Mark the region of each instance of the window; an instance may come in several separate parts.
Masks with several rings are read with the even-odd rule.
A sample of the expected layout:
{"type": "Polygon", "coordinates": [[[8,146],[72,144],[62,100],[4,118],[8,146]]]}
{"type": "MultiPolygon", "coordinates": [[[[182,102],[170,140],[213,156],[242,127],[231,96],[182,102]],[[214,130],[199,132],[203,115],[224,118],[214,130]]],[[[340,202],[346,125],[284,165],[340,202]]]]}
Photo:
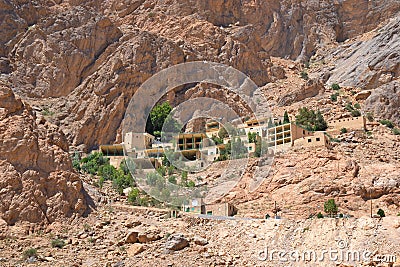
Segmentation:
{"type": "Polygon", "coordinates": [[[305,130],[303,130],[303,134],[305,134],[305,130]]]}
{"type": "Polygon", "coordinates": [[[250,152],[252,149],[251,145],[249,148],[250,152]]]}
{"type": "Polygon", "coordinates": [[[316,141],[319,142],[320,140],[319,136],[318,138],[317,136],[316,141]]]}
{"type": "Polygon", "coordinates": [[[309,144],[311,141],[311,139],[308,139],[309,144]]]}

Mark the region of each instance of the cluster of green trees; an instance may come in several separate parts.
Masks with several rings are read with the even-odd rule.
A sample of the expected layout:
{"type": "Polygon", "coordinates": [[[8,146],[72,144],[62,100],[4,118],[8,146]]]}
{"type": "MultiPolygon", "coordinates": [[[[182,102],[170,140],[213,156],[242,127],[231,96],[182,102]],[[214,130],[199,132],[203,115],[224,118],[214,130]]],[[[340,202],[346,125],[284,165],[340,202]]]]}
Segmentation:
{"type": "Polygon", "coordinates": [[[126,161],[121,162],[120,167],[117,169],[113,166],[109,164],[109,159],[105,157],[99,152],[94,152],[85,157],[80,160],[75,154],[73,160],[73,164],[74,168],[81,172],[93,175],[99,176],[98,186],[101,188],[106,180],[112,181],[113,186],[121,195],[124,188],[130,187],[135,185],[132,177],[125,162],[126,161]]]}
{"type": "Polygon", "coordinates": [[[299,113],[296,117],[296,124],[308,130],[309,131],[323,131],[327,129],[328,128],[327,123],[319,110],[317,111],[312,110],[307,108],[308,107],[304,107],[299,109],[299,113]]]}

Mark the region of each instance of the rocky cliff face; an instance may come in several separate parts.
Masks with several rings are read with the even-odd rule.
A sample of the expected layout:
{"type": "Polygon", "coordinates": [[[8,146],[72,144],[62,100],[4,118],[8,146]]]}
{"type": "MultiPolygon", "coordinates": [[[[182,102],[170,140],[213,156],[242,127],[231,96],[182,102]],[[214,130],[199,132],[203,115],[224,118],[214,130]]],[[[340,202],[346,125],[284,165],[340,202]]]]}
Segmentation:
{"type": "Polygon", "coordinates": [[[0,218],[10,224],[14,224],[19,221],[26,221],[36,223],[49,223],[61,218],[84,214],[87,209],[82,183],[77,175],[72,171],[72,167],[68,152],[68,143],[63,133],[55,126],[36,116],[34,111],[15,96],[9,87],[3,84],[0,87],[0,204],[0,218]]]}
{"type": "MultiPolygon", "coordinates": [[[[286,57],[306,61],[317,51],[325,51],[340,41],[355,37],[376,27],[386,18],[393,16],[400,10],[400,2],[387,0],[376,3],[362,0],[330,1],[247,1],[231,0],[226,1],[180,0],[157,1],[149,0],[123,1],[57,1],[53,2],[13,0],[1,2],[0,11],[4,16],[2,21],[0,63],[2,78],[10,81],[15,92],[25,97],[43,101],[39,105],[49,105],[55,114],[49,120],[61,126],[71,144],[75,146],[81,145],[88,150],[102,144],[121,140],[119,133],[124,111],[130,98],[143,81],[158,71],[174,64],[197,60],[208,60],[228,64],[246,73],[260,86],[275,80],[278,68],[271,63],[270,56],[286,57]]],[[[378,45],[389,38],[395,39],[396,23],[387,30],[393,32],[374,41],[378,45]]],[[[376,66],[387,64],[377,59],[376,66]]],[[[384,49],[388,52],[395,42],[384,49]]],[[[175,102],[183,97],[177,95],[175,102]]],[[[351,53],[344,50],[343,55],[351,53]]],[[[311,95],[318,94],[315,89],[311,95]]],[[[340,77],[346,76],[337,72],[340,77]]],[[[189,93],[194,96],[200,93],[189,93]]],[[[371,86],[377,85],[372,81],[371,86]]]]}

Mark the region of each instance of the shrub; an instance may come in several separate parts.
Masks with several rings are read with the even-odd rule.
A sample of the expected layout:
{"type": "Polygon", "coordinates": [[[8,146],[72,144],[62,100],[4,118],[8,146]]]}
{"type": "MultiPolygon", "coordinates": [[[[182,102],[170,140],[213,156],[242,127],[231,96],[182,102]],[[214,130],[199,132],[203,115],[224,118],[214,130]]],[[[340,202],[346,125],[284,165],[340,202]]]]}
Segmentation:
{"type": "Polygon", "coordinates": [[[359,103],[355,103],[354,106],[354,108],[358,109],[362,108],[361,107],[359,103]]]}
{"type": "Polygon", "coordinates": [[[283,124],[290,123],[290,120],[289,115],[287,111],[284,112],[284,116],[283,123],[285,123],[283,124]]]}
{"type": "Polygon", "coordinates": [[[335,199],[330,199],[324,203],[324,211],[330,215],[331,218],[332,216],[332,215],[337,213],[338,209],[338,208],[334,200],[335,199]]]}
{"type": "Polygon", "coordinates": [[[371,112],[369,112],[366,114],[366,118],[369,119],[367,120],[371,122],[374,121],[374,118],[371,112]]]}
{"type": "Polygon", "coordinates": [[[332,89],[335,90],[339,90],[341,87],[340,88],[339,84],[335,83],[334,82],[331,86],[332,89]]]}
{"type": "Polygon", "coordinates": [[[128,195],[128,202],[132,204],[136,204],[138,203],[139,193],[139,189],[137,188],[133,188],[129,194],[128,195]]]}
{"type": "Polygon", "coordinates": [[[379,209],[377,213],[381,218],[384,217],[385,217],[385,212],[381,209],[379,209]]]}
{"type": "Polygon", "coordinates": [[[400,135],[400,129],[396,128],[393,128],[393,134],[396,135],[400,135]]]}
{"type": "Polygon", "coordinates": [[[104,177],[100,177],[98,183],[99,188],[102,189],[103,185],[105,180],[104,177]]]}
{"type": "Polygon", "coordinates": [[[398,213],[397,216],[400,216],[400,213],[398,213]]]}
{"type": "Polygon", "coordinates": [[[221,127],[218,133],[218,137],[221,139],[227,138],[229,135],[227,130],[223,127],[221,127]]]}
{"type": "Polygon", "coordinates": [[[387,127],[392,129],[394,128],[394,124],[389,120],[380,120],[380,123],[383,125],[387,126],[387,127]]]}
{"type": "Polygon", "coordinates": [[[335,93],[331,95],[330,99],[334,102],[338,101],[337,100],[337,98],[339,94],[337,93],[335,93]]]}
{"type": "Polygon", "coordinates": [[[23,253],[23,258],[26,259],[30,258],[31,257],[36,257],[37,255],[37,249],[35,248],[30,248],[26,250],[23,253]]]}
{"type": "Polygon", "coordinates": [[[177,181],[176,176],[172,175],[173,176],[169,176],[168,181],[173,184],[177,184],[177,181]]]}
{"type": "Polygon", "coordinates": [[[347,129],[346,128],[343,128],[339,131],[343,134],[344,133],[347,133],[347,129]]]}
{"type": "Polygon", "coordinates": [[[355,117],[360,117],[361,116],[361,112],[358,110],[352,110],[351,113],[352,116],[355,117]]]}
{"type": "Polygon", "coordinates": [[[300,76],[302,79],[307,80],[309,79],[308,74],[304,69],[302,72],[301,70],[300,76]]]}
{"type": "Polygon", "coordinates": [[[65,245],[65,241],[61,239],[53,239],[51,242],[51,246],[54,248],[63,248],[65,245]]]}
{"type": "Polygon", "coordinates": [[[354,110],[354,108],[351,103],[347,103],[345,107],[346,110],[350,111],[350,112],[354,110]]]}
{"type": "Polygon", "coordinates": [[[195,182],[191,180],[189,180],[187,184],[187,187],[195,187],[195,182]]]}
{"type": "Polygon", "coordinates": [[[320,218],[324,218],[323,214],[320,212],[317,214],[317,218],[322,219],[320,218]]]}

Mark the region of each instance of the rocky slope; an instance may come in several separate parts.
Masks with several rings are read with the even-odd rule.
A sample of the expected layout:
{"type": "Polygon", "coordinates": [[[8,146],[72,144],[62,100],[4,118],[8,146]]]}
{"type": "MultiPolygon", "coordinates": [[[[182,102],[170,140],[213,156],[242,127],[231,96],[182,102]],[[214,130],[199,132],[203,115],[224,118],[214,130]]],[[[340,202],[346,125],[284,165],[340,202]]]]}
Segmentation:
{"type": "Polygon", "coordinates": [[[68,144],[64,135],[56,126],[49,123],[41,117],[37,117],[31,107],[16,97],[7,85],[1,84],[0,89],[0,199],[0,217],[3,222],[10,224],[23,221],[40,224],[53,222],[65,218],[83,215],[87,211],[88,207],[81,180],[72,170],[72,166],[68,151],[68,144]]]}
{"type": "MultiPolygon", "coordinates": [[[[313,55],[336,47],[337,43],[360,35],[374,29],[387,18],[395,17],[400,8],[399,1],[387,0],[376,3],[362,0],[330,1],[242,1],[234,0],[224,1],[180,0],[158,1],[149,0],[125,1],[53,1],[1,1],[0,9],[3,15],[1,37],[2,42],[0,63],[2,78],[10,81],[14,91],[40,106],[50,108],[54,114],[49,120],[61,126],[71,144],[89,150],[101,144],[122,140],[119,134],[124,111],[130,98],[143,81],[158,71],[174,64],[197,60],[208,60],[228,64],[246,73],[260,86],[283,77],[280,66],[271,63],[270,55],[306,61],[313,55]]],[[[360,42],[336,53],[340,57],[329,59],[339,66],[350,66],[349,62],[344,61],[348,54],[358,50],[357,55],[373,58],[383,50],[388,54],[391,48],[397,49],[395,35],[399,22],[391,22],[377,37],[368,42],[360,42]],[[372,47],[377,48],[377,52],[369,52],[372,47]]],[[[291,103],[301,95],[314,96],[330,75],[323,73],[322,78],[308,85],[311,94],[295,93],[282,103],[291,103]]],[[[374,81],[381,80],[390,73],[397,76],[395,52],[385,58],[393,65],[381,75],[370,74],[374,81]]],[[[342,82],[336,76],[344,78],[347,71],[334,66],[332,80],[342,82]]],[[[387,66],[386,61],[377,57],[375,67],[387,66]]],[[[365,81],[370,87],[383,84],[365,81]]],[[[360,73],[365,64],[357,63],[358,68],[360,73]]]]}

